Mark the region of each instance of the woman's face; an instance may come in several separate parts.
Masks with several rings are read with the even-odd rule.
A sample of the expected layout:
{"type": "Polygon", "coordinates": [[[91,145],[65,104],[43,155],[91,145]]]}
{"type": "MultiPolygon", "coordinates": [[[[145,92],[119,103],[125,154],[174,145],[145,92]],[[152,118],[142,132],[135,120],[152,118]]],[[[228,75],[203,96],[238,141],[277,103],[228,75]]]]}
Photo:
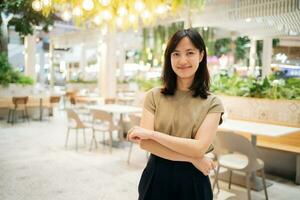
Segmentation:
{"type": "Polygon", "coordinates": [[[195,47],[188,37],[185,37],[181,39],[181,40],[178,44],[175,49],[171,54],[171,63],[173,71],[177,74],[177,78],[186,79],[193,79],[196,72],[201,61],[203,57],[203,51],[199,52],[201,51],[195,47]]]}

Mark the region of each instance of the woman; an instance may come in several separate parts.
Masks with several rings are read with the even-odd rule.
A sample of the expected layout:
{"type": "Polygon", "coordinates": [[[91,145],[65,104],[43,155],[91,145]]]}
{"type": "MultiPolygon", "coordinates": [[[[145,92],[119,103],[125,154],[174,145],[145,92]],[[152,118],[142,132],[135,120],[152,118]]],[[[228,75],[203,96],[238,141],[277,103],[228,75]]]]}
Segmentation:
{"type": "Polygon", "coordinates": [[[224,111],[223,107],[219,99],[214,95],[209,93],[209,75],[207,67],[207,59],[206,48],[202,38],[196,30],[192,29],[188,29],[178,31],[172,36],[165,51],[164,59],[164,67],[162,76],[163,82],[163,88],[155,88],[149,91],[145,98],[144,107],[140,127],[135,127],[130,130],[128,135],[128,139],[134,142],[139,143],[141,148],[152,153],[146,167],[143,172],[139,185],[139,200],[172,200],[204,200],[213,198],[210,181],[208,175],[210,171],[215,167],[212,161],[204,156],[214,139],[218,124],[222,122],[221,116],[224,111]]]}

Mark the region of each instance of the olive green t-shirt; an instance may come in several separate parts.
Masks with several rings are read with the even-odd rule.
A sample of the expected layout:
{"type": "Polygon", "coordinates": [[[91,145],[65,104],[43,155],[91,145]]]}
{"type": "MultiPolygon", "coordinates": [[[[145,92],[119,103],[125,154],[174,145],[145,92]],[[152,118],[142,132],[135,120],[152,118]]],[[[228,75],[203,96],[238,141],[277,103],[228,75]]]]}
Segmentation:
{"type": "Polygon", "coordinates": [[[198,97],[193,97],[191,91],[184,91],[176,90],[174,96],[165,96],[160,92],[161,88],[154,88],[147,92],[144,103],[144,108],[153,114],[154,114],[154,130],[160,132],[170,135],[179,137],[188,138],[194,138],[198,130],[205,118],[208,113],[224,113],[224,109],[222,104],[219,98],[215,95],[211,94],[205,99],[198,97]]]}

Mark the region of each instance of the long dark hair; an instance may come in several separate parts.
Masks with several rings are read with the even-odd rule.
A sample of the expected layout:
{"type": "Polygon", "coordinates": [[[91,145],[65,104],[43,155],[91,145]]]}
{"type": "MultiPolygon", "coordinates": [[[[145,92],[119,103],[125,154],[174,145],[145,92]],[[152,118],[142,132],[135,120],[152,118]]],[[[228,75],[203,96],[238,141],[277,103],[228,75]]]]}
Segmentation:
{"type": "Polygon", "coordinates": [[[177,87],[177,75],[173,70],[171,64],[171,54],[175,49],[183,37],[188,37],[193,44],[200,52],[203,51],[204,55],[202,60],[199,64],[199,66],[195,74],[193,82],[189,88],[193,93],[194,97],[200,96],[202,98],[206,99],[209,94],[210,78],[207,66],[207,58],[206,47],[202,38],[196,29],[188,28],[190,29],[179,30],[172,36],[168,42],[164,55],[164,64],[162,76],[163,87],[160,92],[166,95],[174,95],[175,91],[177,87]]]}

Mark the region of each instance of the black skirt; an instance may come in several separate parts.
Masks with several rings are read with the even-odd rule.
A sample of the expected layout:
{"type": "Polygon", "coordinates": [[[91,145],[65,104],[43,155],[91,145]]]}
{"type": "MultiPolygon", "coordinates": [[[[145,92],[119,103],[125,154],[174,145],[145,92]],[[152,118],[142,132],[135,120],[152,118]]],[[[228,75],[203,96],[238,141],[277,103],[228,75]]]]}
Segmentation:
{"type": "Polygon", "coordinates": [[[203,173],[196,168],[189,162],[184,162],[172,161],[164,159],[154,155],[151,155],[148,162],[146,167],[143,172],[141,177],[138,189],[139,193],[139,200],[213,200],[213,195],[210,181],[208,176],[203,175],[203,173]]]}

